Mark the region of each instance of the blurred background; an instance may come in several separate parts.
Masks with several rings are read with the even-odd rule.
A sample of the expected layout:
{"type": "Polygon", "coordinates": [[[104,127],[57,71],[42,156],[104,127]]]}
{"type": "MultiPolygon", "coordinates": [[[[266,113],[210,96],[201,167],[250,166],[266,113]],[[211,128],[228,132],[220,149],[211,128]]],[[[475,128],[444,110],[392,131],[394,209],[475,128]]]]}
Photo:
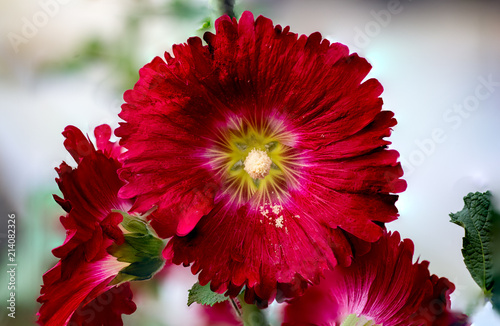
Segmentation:
{"type": "MultiPolygon", "coordinates": [[[[500,317],[480,302],[480,291],[464,266],[461,254],[463,229],[449,222],[448,213],[462,210],[464,197],[468,192],[490,190],[500,199],[500,3],[496,1],[444,1],[402,0],[398,1],[238,0],[235,8],[236,16],[245,10],[271,18],[275,24],[289,25],[294,32],[305,35],[319,30],[326,39],[348,45],[351,50],[367,58],[373,66],[370,76],[380,80],[385,89],[383,96],[385,109],[394,111],[399,122],[392,135],[393,147],[400,152],[408,188],[399,199],[400,219],[387,227],[414,241],[416,256],[421,260],[429,260],[431,273],[448,278],[457,285],[451,305],[472,315],[474,325],[500,325],[500,317]]],[[[137,81],[139,68],[176,44],[212,29],[213,21],[220,13],[217,3],[206,0],[22,0],[16,1],[0,0],[0,254],[1,272],[5,266],[7,215],[14,212],[17,219],[17,308],[15,320],[8,318],[4,307],[0,316],[0,325],[29,325],[34,323],[42,274],[57,262],[49,251],[63,242],[64,233],[57,219],[63,212],[52,199],[52,193],[58,194],[54,168],[64,161],[75,164],[62,145],[64,127],[71,124],[92,135],[94,126],[106,123],[116,128],[123,92],[137,81]]],[[[185,268],[175,266],[162,281],[133,285],[143,287],[142,295],[134,295],[139,310],[134,314],[123,318],[125,325],[170,326],[207,324],[199,306],[186,307],[187,291],[196,280],[185,268]]],[[[0,302],[7,302],[7,272],[0,274],[0,302]]]]}

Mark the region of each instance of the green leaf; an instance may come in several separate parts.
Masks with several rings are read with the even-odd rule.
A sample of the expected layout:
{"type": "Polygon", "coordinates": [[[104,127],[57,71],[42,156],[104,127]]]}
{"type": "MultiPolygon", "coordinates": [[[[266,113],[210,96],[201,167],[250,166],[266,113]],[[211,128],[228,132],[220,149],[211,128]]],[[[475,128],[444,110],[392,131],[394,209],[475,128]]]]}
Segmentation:
{"type": "Polygon", "coordinates": [[[189,291],[188,302],[188,306],[192,305],[195,302],[200,304],[213,306],[216,303],[223,302],[229,299],[229,297],[211,291],[209,282],[206,286],[201,286],[197,281],[189,291]]]}
{"type": "Polygon", "coordinates": [[[496,224],[499,219],[499,215],[495,211],[491,201],[491,195],[489,191],[484,193],[469,193],[464,199],[465,206],[462,210],[454,214],[449,214],[452,222],[465,228],[465,236],[463,239],[463,247],[462,252],[466,266],[475,282],[480,286],[487,298],[491,298],[494,282],[496,275],[494,263],[495,255],[493,236],[496,224]]]}

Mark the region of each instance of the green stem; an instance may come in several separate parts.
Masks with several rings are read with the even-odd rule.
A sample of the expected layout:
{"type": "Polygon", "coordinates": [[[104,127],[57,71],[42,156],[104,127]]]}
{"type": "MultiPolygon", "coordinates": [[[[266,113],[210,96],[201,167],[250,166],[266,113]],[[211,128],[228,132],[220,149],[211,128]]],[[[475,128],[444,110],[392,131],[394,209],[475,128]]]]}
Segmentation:
{"type": "Polygon", "coordinates": [[[234,298],[230,298],[230,303],[231,301],[232,306],[237,314],[239,318],[240,317],[241,319],[241,315],[242,313],[239,307],[237,301],[236,303],[237,299],[234,298]]]}
{"type": "Polygon", "coordinates": [[[240,294],[238,297],[241,307],[241,316],[244,326],[270,326],[264,314],[261,309],[260,309],[255,305],[251,304],[247,304],[244,300],[244,294],[240,294]]]}
{"type": "Polygon", "coordinates": [[[222,13],[227,15],[231,18],[233,18],[235,17],[234,8],[235,0],[220,0],[219,3],[220,9],[222,12],[222,13]]]}

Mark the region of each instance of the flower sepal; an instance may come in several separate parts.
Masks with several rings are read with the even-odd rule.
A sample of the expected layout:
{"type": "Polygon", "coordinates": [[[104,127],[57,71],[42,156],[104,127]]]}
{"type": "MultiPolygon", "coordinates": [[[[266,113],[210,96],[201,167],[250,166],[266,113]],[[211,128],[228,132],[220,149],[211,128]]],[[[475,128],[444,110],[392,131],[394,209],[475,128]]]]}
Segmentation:
{"type": "Polygon", "coordinates": [[[165,245],[163,240],[154,235],[148,224],[139,218],[120,211],[115,211],[123,215],[122,225],[124,232],[124,240],[122,244],[115,243],[107,249],[108,253],[116,257],[118,261],[130,263],[128,266],[121,269],[117,276],[110,282],[110,285],[116,285],[124,282],[131,281],[146,280],[150,278],[163,267],[164,263],[161,252],[165,245]]]}

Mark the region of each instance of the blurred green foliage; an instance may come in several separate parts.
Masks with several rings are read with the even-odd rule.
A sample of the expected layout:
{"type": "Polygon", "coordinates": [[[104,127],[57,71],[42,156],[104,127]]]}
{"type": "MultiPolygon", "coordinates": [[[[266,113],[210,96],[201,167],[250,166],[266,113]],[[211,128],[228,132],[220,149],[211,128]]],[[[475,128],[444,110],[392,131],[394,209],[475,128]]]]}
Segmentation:
{"type": "MultiPolygon", "coordinates": [[[[81,71],[92,65],[99,64],[110,69],[115,81],[115,90],[119,93],[132,88],[139,78],[138,70],[146,63],[141,60],[141,45],[140,32],[141,28],[146,27],[151,18],[164,17],[165,20],[170,19],[177,21],[198,21],[200,26],[196,32],[201,36],[205,31],[212,30],[214,18],[218,15],[212,8],[209,0],[201,5],[199,1],[171,0],[158,5],[147,2],[139,2],[129,10],[124,22],[124,27],[121,31],[119,36],[110,41],[99,35],[95,35],[89,39],[83,40],[77,55],[65,59],[59,62],[48,65],[49,70],[72,72],[81,71]]],[[[169,31],[165,30],[165,35],[169,35],[169,31]]],[[[165,39],[166,44],[169,39],[165,39]]]]}

